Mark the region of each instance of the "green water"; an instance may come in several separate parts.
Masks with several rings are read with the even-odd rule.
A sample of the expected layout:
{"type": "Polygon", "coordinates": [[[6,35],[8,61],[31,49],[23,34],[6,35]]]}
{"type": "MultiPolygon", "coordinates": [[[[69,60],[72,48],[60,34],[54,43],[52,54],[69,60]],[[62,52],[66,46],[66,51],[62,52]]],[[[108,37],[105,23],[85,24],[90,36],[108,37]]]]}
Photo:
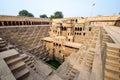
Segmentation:
{"type": "Polygon", "coordinates": [[[50,60],[45,63],[47,63],[56,69],[61,65],[58,61],[54,60],[50,60]]]}

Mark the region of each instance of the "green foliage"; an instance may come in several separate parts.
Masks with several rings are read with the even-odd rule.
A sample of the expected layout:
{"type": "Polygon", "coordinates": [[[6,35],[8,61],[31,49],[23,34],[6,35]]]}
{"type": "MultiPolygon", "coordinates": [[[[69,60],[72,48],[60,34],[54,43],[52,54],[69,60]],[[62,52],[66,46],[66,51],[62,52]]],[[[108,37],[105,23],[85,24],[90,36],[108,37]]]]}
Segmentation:
{"type": "Polygon", "coordinates": [[[55,18],[54,15],[52,15],[48,18],[52,19],[55,18]]]}
{"type": "Polygon", "coordinates": [[[26,10],[21,10],[20,12],[19,10],[19,15],[17,16],[24,16],[29,17],[33,17],[35,16],[31,13],[30,13],[26,10]]]}
{"type": "Polygon", "coordinates": [[[50,19],[59,18],[63,18],[64,17],[61,11],[56,11],[53,16],[52,14],[50,17],[50,19]]]}
{"type": "Polygon", "coordinates": [[[46,14],[42,14],[41,16],[40,14],[40,18],[48,18],[46,14]]]}

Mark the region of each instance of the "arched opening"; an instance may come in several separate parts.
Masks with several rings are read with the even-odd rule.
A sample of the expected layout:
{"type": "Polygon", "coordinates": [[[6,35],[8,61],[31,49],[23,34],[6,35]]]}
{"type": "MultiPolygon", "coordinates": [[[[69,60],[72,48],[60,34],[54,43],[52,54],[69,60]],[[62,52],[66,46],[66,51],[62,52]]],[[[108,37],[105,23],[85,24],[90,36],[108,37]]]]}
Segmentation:
{"type": "Polygon", "coordinates": [[[62,30],[65,28],[61,27],[61,31],[62,30]]]}
{"type": "Polygon", "coordinates": [[[26,25],[26,22],[24,20],[23,24],[26,25]]]}
{"type": "Polygon", "coordinates": [[[0,26],[2,26],[2,22],[0,22],[0,26]]]}
{"type": "Polygon", "coordinates": [[[56,43],[56,46],[58,46],[58,43],[56,43]]]}
{"type": "Polygon", "coordinates": [[[91,27],[90,26],[89,31],[91,31],[91,27]]]}
{"type": "Polygon", "coordinates": [[[67,40],[70,41],[70,39],[67,40]]]}
{"type": "Polygon", "coordinates": [[[64,27],[64,30],[66,30],[66,27],[64,27]]]}
{"type": "Polygon", "coordinates": [[[8,26],[11,26],[11,22],[9,20],[8,22],[8,26]]]}
{"type": "Polygon", "coordinates": [[[68,37],[70,34],[71,33],[68,33],[68,37]]]}
{"type": "Polygon", "coordinates": [[[78,34],[81,35],[81,33],[78,34]]]}
{"type": "Polygon", "coordinates": [[[4,25],[7,26],[7,22],[5,21],[4,20],[4,25]]]}
{"type": "Polygon", "coordinates": [[[77,30],[79,31],[79,26],[77,30]]]}
{"type": "Polygon", "coordinates": [[[76,36],[76,31],[75,34],[76,36]]]}
{"type": "Polygon", "coordinates": [[[28,21],[26,21],[26,25],[28,25],[28,21]]]}
{"type": "Polygon", "coordinates": [[[21,20],[20,22],[19,22],[21,26],[22,24],[21,20]]]}
{"type": "Polygon", "coordinates": [[[53,43],[53,46],[55,46],[55,43],[53,43]]]}
{"type": "Polygon", "coordinates": [[[77,31],[77,28],[75,26],[75,31],[77,31]]]}
{"type": "Polygon", "coordinates": [[[78,22],[77,18],[76,20],[76,24],[78,22]]]}
{"type": "Polygon", "coordinates": [[[16,25],[14,21],[13,22],[13,23],[11,24],[16,25]]]}
{"type": "Polygon", "coordinates": [[[61,47],[61,44],[59,44],[59,47],[61,47]]]}
{"type": "Polygon", "coordinates": [[[80,26],[80,31],[82,31],[82,28],[80,26]]]}
{"type": "Polygon", "coordinates": [[[18,21],[16,21],[16,25],[19,25],[18,21]]]}
{"type": "Polygon", "coordinates": [[[82,34],[85,36],[85,33],[82,34]]]}

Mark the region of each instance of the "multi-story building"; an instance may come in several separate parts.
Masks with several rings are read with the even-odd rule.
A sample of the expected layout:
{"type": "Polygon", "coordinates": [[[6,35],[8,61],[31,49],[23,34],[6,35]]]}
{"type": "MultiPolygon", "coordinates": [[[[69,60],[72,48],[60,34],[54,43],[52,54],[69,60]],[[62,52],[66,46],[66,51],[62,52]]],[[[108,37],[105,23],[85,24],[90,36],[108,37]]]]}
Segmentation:
{"type": "Polygon", "coordinates": [[[53,19],[52,22],[52,27],[51,25],[49,33],[50,37],[47,37],[43,39],[45,42],[47,50],[49,50],[49,53],[51,57],[56,56],[56,60],[57,59],[60,61],[64,61],[64,58],[69,56],[71,53],[76,51],[79,50],[80,46],[83,44],[85,44],[92,35],[91,31],[93,27],[98,26],[96,27],[107,26],[120,26],[120,20],[119,16],[100,16],[96,17],[90,17],[86,18],[80,17],[69,18],[57,19],[53,19]]]}

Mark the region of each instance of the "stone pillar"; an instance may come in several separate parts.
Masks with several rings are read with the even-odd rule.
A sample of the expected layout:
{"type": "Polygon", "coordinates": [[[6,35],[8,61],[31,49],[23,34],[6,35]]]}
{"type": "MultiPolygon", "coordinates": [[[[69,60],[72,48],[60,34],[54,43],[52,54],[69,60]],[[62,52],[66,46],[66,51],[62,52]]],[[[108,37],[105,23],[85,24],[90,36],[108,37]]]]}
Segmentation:
{"type": "Polygon", "coordinates": [[[4,26],[4,22],[0,22],[2,23],[2,26],[4,26]]]}

